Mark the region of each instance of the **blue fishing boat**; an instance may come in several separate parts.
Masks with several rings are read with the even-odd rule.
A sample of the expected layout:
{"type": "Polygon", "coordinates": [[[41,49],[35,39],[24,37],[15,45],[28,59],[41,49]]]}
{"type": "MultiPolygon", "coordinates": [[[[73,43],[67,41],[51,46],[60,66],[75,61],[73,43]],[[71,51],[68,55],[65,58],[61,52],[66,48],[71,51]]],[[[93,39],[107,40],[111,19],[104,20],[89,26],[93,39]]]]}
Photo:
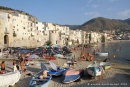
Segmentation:
{"type": "Polygon", "coordinates": [[[62,82],[65,83],[70,83],[75,81],[79,79],[80,79],[80,77],[84,74],[84,70],[82,69],[71,69],[67,70],[67,71],[63,73],[62,78],[62,82]]]}
{"type": "Polygon", "coordinates": [[[48,76],[42,80],[40,79],[41,80],[36,79],[38,78],[38,75],[37,75],[33,77],[30,81],[29,85],[32,87],[48,87],[49,84],[52,78],[52,76],[48,76]]]}
{"type": "Polygon", "coordinates": [[[70,68],[60,68],[56,67],[56,66],[53,62],[49,61],[50,66],[51,64],[52,69],[48,69],[48,67],[44,64],[42,62],[41,67],[43,70],[47,70],[48,71],[47,74],[50,75],[57,76],[62,75],[65,71],[69,69],[70,68]]]}

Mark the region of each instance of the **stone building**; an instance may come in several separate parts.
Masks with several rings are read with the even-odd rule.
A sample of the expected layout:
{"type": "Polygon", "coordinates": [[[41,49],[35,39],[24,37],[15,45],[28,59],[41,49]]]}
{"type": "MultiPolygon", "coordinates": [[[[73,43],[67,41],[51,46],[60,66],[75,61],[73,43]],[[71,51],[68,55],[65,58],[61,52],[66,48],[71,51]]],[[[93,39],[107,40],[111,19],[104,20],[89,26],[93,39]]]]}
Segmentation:
{"type": "Polygon", "coordinates": [[[44,22],[38,22],[36,18],[31,16],[22,14],[15,12],[12,13],[0,12],[0,45],[1,49],[3,47],[37,47],[45,45],[46,41],[51,41],[53,45],[71,45],[80,44],[97,43],[102,41],[106,41],[107,34],[102,34],[94,32],[88,32],[80,30],[70,30],[69,27],[65,26],[61,26],[61,25],[44,22]]]}
{"type": "Polygon", "coordinates": [[[3,12],[0,12],[0,47],[6,47],[12,45],[13,37],[12,39],[13,35],[13,32],[12,29],[13,31],[12,26],[13,26],[12,23],[12,19],[13,19],[11,14],[3,12]]]}

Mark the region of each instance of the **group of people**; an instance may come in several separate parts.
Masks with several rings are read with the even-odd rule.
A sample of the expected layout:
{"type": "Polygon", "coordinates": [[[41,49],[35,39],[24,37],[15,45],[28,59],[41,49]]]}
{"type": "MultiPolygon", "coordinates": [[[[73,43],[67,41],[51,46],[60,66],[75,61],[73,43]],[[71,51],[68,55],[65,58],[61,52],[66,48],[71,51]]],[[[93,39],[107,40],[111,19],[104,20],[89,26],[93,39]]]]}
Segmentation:
{"type": "MultiPolygon", "coordinates": [[[[2,61],[0,65],[1,67],[0,74],[2,74],[6,73],[6,69],[5,71],[6,67],[5,61],[2,61]]],[[[12,62],[13,68],[13,72],[17,71],[18,69],[19,71],[19,66],[17,65],[16,60],[13,60],[13,64],[12,62]]]]}
{"type": "Polygon", "coordinates": [[[92,54],[88,53],[85,53],[80,55],[80,60],[92,61],[94,57],[92,54]]]}
{"type": "MultiPolygon", "coordinates": [[[[27,61],[24,55],[25,54],[19,54],[19,59],[18,63],[15,59],[13,60],[11,65],[12,65],[13,70],[12,71],[14,72],[18,70],[22,70],[20,71],[25,72],[26,71],[25,66],[27,64],[28,60],[27,61]]],[[[6,66],[5,61],[2,61],[0,65],[1,67],[0,74],[4,74],[6,71],[5,70],[6,66]]]]}

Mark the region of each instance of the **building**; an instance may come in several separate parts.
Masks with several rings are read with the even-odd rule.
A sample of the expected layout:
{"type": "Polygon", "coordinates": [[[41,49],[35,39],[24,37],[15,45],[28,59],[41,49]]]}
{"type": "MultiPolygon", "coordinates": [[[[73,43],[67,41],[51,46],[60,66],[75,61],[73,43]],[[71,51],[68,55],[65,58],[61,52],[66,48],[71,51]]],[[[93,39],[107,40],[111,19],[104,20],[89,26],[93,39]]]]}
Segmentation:
{"type": "Polygon", "coordinates": [[[12,19],[13,19],[11,14],[3,12],[0,12],[0,47],[7,47],[11,45],[12,45],[13,37],[12,39],[13,35],[13,31],[11,30],[13,30],[12,27],[13,26],[12,23],[12,19]]]}

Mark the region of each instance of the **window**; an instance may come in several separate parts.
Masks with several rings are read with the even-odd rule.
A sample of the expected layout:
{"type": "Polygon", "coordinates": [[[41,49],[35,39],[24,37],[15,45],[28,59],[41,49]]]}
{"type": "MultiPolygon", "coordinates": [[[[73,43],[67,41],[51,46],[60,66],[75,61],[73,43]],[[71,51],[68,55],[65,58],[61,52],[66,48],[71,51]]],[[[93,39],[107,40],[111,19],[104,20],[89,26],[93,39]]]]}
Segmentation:
{"type": "Polygon", "coordinates": [[[57,40],[56,43],[57,45],[57,40]]]}

